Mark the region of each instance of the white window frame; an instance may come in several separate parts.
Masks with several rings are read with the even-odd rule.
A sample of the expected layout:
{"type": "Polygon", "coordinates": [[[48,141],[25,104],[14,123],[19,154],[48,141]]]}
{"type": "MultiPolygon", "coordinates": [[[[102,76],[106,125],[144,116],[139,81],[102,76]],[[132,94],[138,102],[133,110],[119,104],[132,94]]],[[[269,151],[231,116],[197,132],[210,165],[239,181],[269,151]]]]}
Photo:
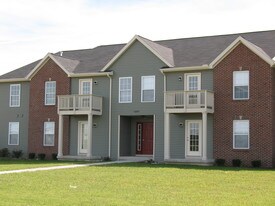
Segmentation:
{"type": "MultiPolygon", "coordinates": [[[[118,94],[119,98],[119,103],[132,103],[132,97],[133,83],[133,78],[131,77],[120,77],[119,80],[119,96],[118,94]],[[121,101],[120,95],[121,91],[121,80],[124,79],[130,79],[131,80],[131,84],[130,97],[131,97],[129,101],[121,101]]],[[[125,89],[124,91],[126,91],[125,89]]]]}
{"type": "Polygon", "coordinates": [[[55,122],[51,121],[47,121],[49,122],[44,122],[44,127],[43,142],[43,146],[54,146],[55,138],[55,122]],[[53,133],[46,133],[46,124],[50,124],[49,123],[53,124],[53,133]],[[46,144],[46,135],[53,135],[53,144],[46,144]]]}
{"type": "Polygon", "coordinates": [[[250,91],[249,93],[250,87],[250,74],[248,70],[244,71],[233,71],[233,100],[248,100],[250,96],[250,91]],[[235,95],[235,86],[244,86],[248,86],[248,97],[246,98],[236,98],[235,95]],[[247,84],[243,84],[235,85],[235,77],[236,79],[235,75],[239,73],[248,73],[248,84],[246,85],[247,84]]]}
{"type": "Polygon", "coordinates": [[[250,149],[250,124],[249,120],[233,120],[233,149],[244,150],[250,149]],[[248,139],[248,147],[246,148],[235,147],[235,135],[237,135],[235,132],[235,124],[238,122],[247,122],[248,124],[248,135],[247,133],[248,139]]]}
{"type": "Polygon", "coordinates": [[[56,105],[56,81],[46,81],[45,84],[45,95],[44,102],[45,100],[45,105],[56,105]],[[47,93],[47,84],[49,84],[50,83],[55,83],[55,89],[54,93],[47,93]],[[54,94],[54,103],[47,103],[47,95],[50,94],[54,94]]]}
{"type": "Polygon", "coordinates": [[[20,126],[19,122],[9,122],[9,129],[8,134],[9,132],[8,137],[8,145],[19,145],[19,136],[20,126]],[[11,136],[13,134],[17,134],[18,136],[17,140],[17,144],[11,144],[10,138],[10,134],[11,136]],[[13,124],[17,124],[18,125],[18,129],[17,133],[11,133],[11,125],[13,124]]]}
{"type": "Polygon", "coordinates": [[[155,75],[150,75],[148,76],[142,76],[141,79],[141,102],[145,103],[148,102],[155,102],[155,94],[156,86],[155,85],[156,83],[155,78],[156,80],[155,75]],[[145,90],[144,87],[144,83],[143,85],[144,81],[143,83],[144,78],[147,78],[145,77],[152,78],[153,76],[154,80],[154,89],[153,87],[154,92],[154,96],[152,101],[144,101],[143,96],[143,91],[145,90]]]}
{"type": "Polygon", "coordinates": [[[83,83],[85,82],[89,82],[90,84],[90,94],[92,94],[92,83],[93,83],[92,79],[79,79],[79,94],[82,95],[83,95],[83,83]]]}
{"type": "Polygon", "coordinates": [[[201,89],[201,73],[185,73],[184,76],[184,81],[185,79],[184,84],[184,90],[187,91],[200,91],[201,89]],[[189,90],[189,76],[197,76],[198,78],[198,90],[189,90]]]}
{"type": "Polygon", "coordinates": [[[12,107],[20,107],[21,95],[21,84],[11,84],[10,87],[10,97],[9,106],[12,107]],[[12,96],[18,96],[19,100],[18,99],[18,104],[16,105],[12,105],[12,96]],[[19,90],[19,94],[17,95],[12,95],[12,87],[20,87],[18,88],[19,90]]]}

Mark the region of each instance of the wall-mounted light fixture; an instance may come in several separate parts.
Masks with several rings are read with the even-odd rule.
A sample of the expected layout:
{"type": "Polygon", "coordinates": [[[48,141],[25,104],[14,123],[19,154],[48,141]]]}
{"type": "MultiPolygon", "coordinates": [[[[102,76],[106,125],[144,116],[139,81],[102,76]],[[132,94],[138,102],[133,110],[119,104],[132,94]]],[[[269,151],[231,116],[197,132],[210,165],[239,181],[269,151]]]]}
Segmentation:
{"type": "Polygon", "coordinates": [[[97,127],[97,123],[93,123],[93,127],[96,128],[97,127]]]}
{"type": "Polygon", "coordinates": [[[178,80],[181,81],[182,81],[182,76],[178,76],[178,80]]]}
{"type": "Polygon", "coordinates": [[[178,125],[179,127],[183,127],[184,126],[183,122],[179,122],[178,125]]]}
{"type": "Polygon", "coordinates": [[[98,81],[94,81],[94,83],[93,81],[94,85],[98,85],[98,81]]]}

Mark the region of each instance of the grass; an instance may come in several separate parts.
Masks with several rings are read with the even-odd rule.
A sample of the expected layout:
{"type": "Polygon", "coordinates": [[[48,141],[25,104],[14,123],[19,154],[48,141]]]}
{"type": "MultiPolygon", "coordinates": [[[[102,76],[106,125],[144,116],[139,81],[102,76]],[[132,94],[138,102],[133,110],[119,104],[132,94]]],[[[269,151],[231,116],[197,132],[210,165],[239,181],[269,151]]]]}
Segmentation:
{"type": "Polygon", "coordinates": [[[47,160],[26,160],[18,159],[1,158],[0,161],[0,171],[16,170],[23,169],[35,168],[44,167],[58,166],[65,165],[77,164],[88,163],[86,162],[81,162],[65,161],[47,160]]]}
{"type": "Polygon", "coordinates": [[[174,165],[151,165],[140,163],[131,163],[116,165],[96,166],[72,169],[27,173],[0,175],[0,184],[1,198],[0,205],[110,205],[275,205],[275,170],[224,168],[174,165]]]}

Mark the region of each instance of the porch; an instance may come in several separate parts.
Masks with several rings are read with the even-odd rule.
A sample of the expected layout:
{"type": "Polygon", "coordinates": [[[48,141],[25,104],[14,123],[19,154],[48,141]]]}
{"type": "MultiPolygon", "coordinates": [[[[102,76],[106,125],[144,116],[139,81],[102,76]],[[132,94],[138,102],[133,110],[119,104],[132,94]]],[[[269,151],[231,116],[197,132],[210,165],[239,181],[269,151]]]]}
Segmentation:
{"type": "Polygon", "coordinates": [[[102,97],[97,96],[93,95],[58,95],[58,106],[59,122],[58,127],[59,125],[58,132],[58,152],[57,159],[64,159],[71,160],[69,159],[82,160],[90,160],[101,159],[101,157],[92,156],[93,132],[93,126],[94,116],[102,115],[102,97]],[[79,150],[78,155],[69,155],[63,156],[63,144],[64,116],[86,116],[86,119],[77,129],[82,138],[78,144],[79,146],[79,150]]]}
{"type": "Polygon", "coordinates": [[[178,90],[176,91],[169,91],[165,92],[165,112],[172,113],[195,113],[202,112],[213,113],[214,111],[214,93],[210,91],[204,90],[198,90],[200,91],[195,90],[189,91],[182,90],[178,90]]]}

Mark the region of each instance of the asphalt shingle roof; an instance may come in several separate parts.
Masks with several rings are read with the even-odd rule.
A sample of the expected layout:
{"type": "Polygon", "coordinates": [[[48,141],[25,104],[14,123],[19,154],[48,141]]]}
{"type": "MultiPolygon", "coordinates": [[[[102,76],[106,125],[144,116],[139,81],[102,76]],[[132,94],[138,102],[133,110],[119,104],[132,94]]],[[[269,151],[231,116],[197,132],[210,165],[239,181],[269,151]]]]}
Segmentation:
{"type": "MultiPolygon", "coordinates": [[[[275,57],[275,30],[265,31],[235,34],[212,36],[176,39],[156,41],[153,42],[144,38],[150,46],[157,50],[161,56],[171,62],[177,67],[200,66],[205,64],[209,64],[239,36],[243,36],[242,37],[255,45],[267,55],[271,58],[275,57]]],[[[92,49],[81,50],[63,51],[61,58],[60,53],[56,53],[54,56],[58,62],[66,68],[71,73],[82,73],[99,72],[126,44],[117,44],[113,45],[98,46],[92,49]]],[[[19,78],[23,78],[27,76],[34,67],[41,61],[39,60],[32,63],[10,72],[1,76],[0,79],[19,78]]]]}

